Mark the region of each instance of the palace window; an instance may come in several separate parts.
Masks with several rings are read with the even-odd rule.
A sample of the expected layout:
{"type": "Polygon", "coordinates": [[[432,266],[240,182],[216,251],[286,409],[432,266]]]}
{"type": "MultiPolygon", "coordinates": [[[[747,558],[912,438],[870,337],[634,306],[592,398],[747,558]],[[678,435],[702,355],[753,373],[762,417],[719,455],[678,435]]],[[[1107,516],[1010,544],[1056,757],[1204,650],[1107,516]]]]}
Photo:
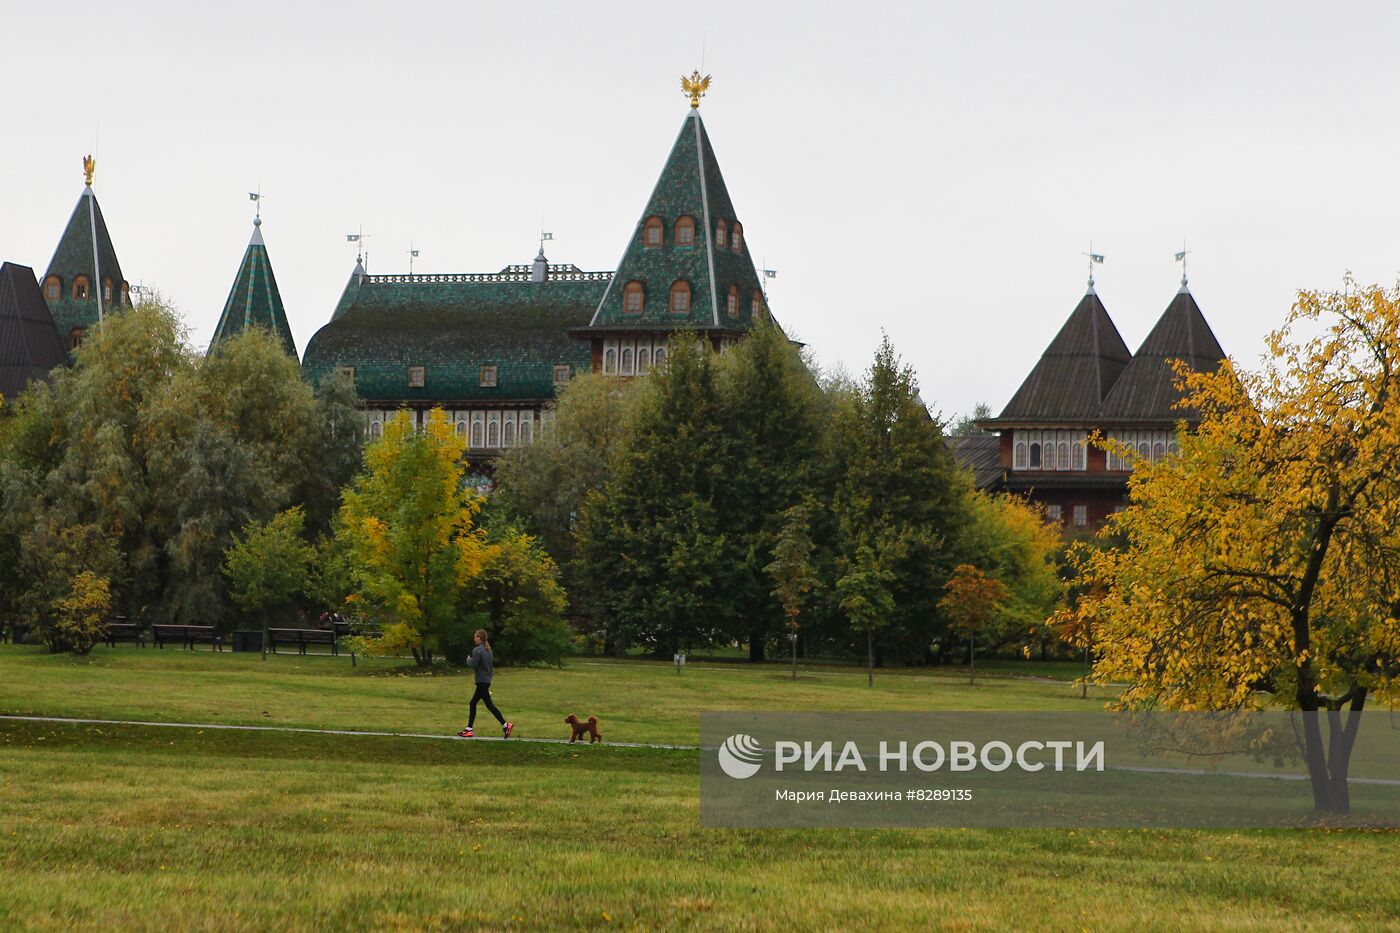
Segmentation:
{"type": "Polygon", "coordinates": [[[503,438],[504,446],[509,447],[514,446],[515,442],[515,422],[508,419],[505,423],[503,433],[503,438]]]}
{"type": "Polygon", "coordinates": [[[474,448],[479,448],[483,446],[483,424],[479,419],[473,422],[471,430],[471,446],[474,448]]]}
{"type": "Polygon", "coordinates": [[[1154,462],[1164,458],[1166,450],[1164,442],[1158,439],[1153,446],[1153,456],[1154,462]]]}
{"type": "Polygon", "coordinates": [[[110,303],[113,297],[112,280],[109,278],[103,280],[103,301],[106,303],[110,303]]]}
{"type": "Polygon", "coordinates": [[[1049,504],[1046,508],[1047,519],[1056,523],[1061,523],[1063,519],[1062,516],[1062,507],[1058,504],[1049,504]]]}
{"type": "Polygon", "coordinates": [[[519,430],[519,441],[522,446],[528,445],[532,442],[533,424],[533,416],[527,413],[521,420],[519,430]]]}
{"type": "Polygon", "coordinates": [[[89,298],[89,282],[86,276],[79,275],[74,280],[72,285],[71,296],[73,300],[84,300],[89,298]]]}
{"type": "Polygon", "coordinates": [[[729,318],[738,318],[738,308],[739,294],[738,287],[731,285],[728,291],[726,306],[727,314],[729,318]]]}
{"type": "Polygon", "coordinates": [[[662,347],[656,349],[654,356],[654,366],[658,368],[663,366],[666,360],[667,352],[666,348],[662,347]]]}
{"type": "Polygon", "coordinates": [[[762,320],[764,316],[764,299],[761,291],[754,291],[751,297],[751,315],[754,320],[762,320]]]}
{"type": "Polygon", "coordinates": [[[480,370],[480,386],[485,387],[495,387],[497,384],[497,366],[492,365],[482,366],[480,370]]]}
{"type": "Polygon", "coordinates": [[[1106,440],[1120,446],[1121,452],[1110,449],[1107,456],[1107,469],[1111,471],[1127,471],[1133,468],[1134,461],[1139,459],[1152,462],[1159,461],[1169,455],[1175,456],[1179,450],[1175,431],[1111,431],[1107,433],[1106,440]]]}
{"type": "Polygon", "coordinates": [[[603,372],[606,374],[616,374],[616,359],[617,351],[613,348],[608,348],[604,353],[603,372]]]}
{"type": "Polygon", "coordinates": [[[349,379],[353,381],[355,377],[355,367],[351,366],[339,366],[337,370],[338,375],[343,378],[349,379]]]}
{"type": "Polygon", "coordinates": [[[691,288],[688,282],[682,280],[674,283],[671,288],[669,305],[671,313],[684,314],[690,311],[691,288]]]}
{"type": "Polygon", "coordinates": [[[743,252],[743,229],[741,224],[736,221],[732,226],[731,246],[732,252],[739,253],[743,252]]]}
{"type": "Polygon", "coordinates": [[[1025,469],[1027,465],[1027,447],[1026,442],[1022,441],[1015,444],[1013,466],[1014,469],[1025,469]]]}
{"type": "Polygon", "coordinates": [[[620,371],[622,375],[633,375],[633,351],[630,347],[622,349],[621,360],[621,369],[620,371]]]}
{"type": "Polygon", "coordinates": [[[571,369],[569,365],[565,364],[558,364],[553,367],[553,382],[556,386],[565,384],[569,381],[571,373],[571,369]]]}
{"type": "Polygon", "coordinates": [[[652,216],[645,221],[643,242],[646,247],[658,247],[662,245],[664,237],[663,223],[660,217],[652,216]]]}
{"type": "Polygon", "coordinates": [[[728,226],[726,221],[722,218],[717,221],[716,228],[715,239],[716,246],[720,248],[726,248],[728,236],[728,226]]]}
{"type": "Polygon", "coordinates": [[[1072,447],[1072,456],[1071,469],[1076,470],[1085,470],[1085,451],[1084,444],[1080,442],[1075,442],[1072,447]]]}
{"type": "Polygon", "coordinates": [[[642,283],[638,281],[629,281],[624,288],[624,301],[623,308],[625,313],[634,314],[639,314],[643,311],[644,291],[642,283]]]}
{"type": "Polygon", "coordinates": [[[651,353],[650,348],[643,347],[638,350],[637,357],[637,375],[644,375],[650,370],[651,353]]]}
{"type": "Polygon", "coordinates": [[[1042,448],[1040,443],[1031,443],[1030,448],[1030,468],[1034,469],[1042,467],[1042,448]]]}
{"type": "Polygon", "coordinates": [[[84,342],[85,336],[85,329],[79,326],[76,326],[70,329],[69,336],[69,344],[71,348],[76,350],[84,342]]]}
{"type": "Polygon", "coordinates": [[[1069,444],[1063,441],[1058,444],[1057,464],[1057,468],[1061,470],[1066,470],[1071,468],[1070,453],[1069,444]]]}
{"type": "Polygon", "coordinates": [[[46,278],[44,286],[44,296],[46,300],[51,302],[60,300],[62,289],[62,283],[58,276],[50,276],[46,278]]]}
{"type": "Polygon", "coordinates": [[[1038,469],[1060,471],[1085,471],[1087,433],[1083,431],[1065,430],[1016,430],[1015,435],[1016,444],[1013,450],[1013,469],[1038,469]]]}
{"type": "Polygon", "coordinates": [[[493,420],[489,424],[487,430],[487,447],[495,448],[499,446],[499,438],[500,426],[498,421],[493,420]]]}
{"type": "Polygon", "coordinates": [[[425,367],[419,366],[410,366],[408,369],[408,386],[411,388],[422,388],[425,384],[425,367]]]}
{"type": "Polygon", "coordinates": [[[380,438],[383,433],[383,426],[381,422],[377,421],[373,421],[370,425],[369,430],[369,434],[371,438],[380,438]]]}
{"type": "Polygon", "coordinates": [[[467,423],[463,420],[458,420],[455,424],[455,431],[457,435],[465,437],[467,433],[467,423]]]}
{"type": "Polygon", "coordinates": [[[1073,505],[1073,524],[1077,527],[1083,527],[1087,526],[1087,505],[1073,505]]]}
{"type": "Polygon", "coordinates": [[[676,220],[675,231],[675,244],[679,247],[690,247],[695,245],[695,222],[693,217],[687,216],[682,216],[676,220]]]}

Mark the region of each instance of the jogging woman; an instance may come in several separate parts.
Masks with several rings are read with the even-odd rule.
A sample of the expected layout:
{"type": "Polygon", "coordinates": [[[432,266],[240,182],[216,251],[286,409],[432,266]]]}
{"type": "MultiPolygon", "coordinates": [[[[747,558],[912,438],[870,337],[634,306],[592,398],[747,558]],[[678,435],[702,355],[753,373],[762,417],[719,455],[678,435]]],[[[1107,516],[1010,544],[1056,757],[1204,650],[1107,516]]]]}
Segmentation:
{"type": "Polygon", "coordinates": [[[468,665],[475,670],[475,690],[470,702],[469,722],[468,727],[457,734],[461,737],[469,738],[474,736],[474,725],[479,701],[484,701],[486,708],[502,725],[504,738],[510,738],[513,730],[513,724],[506,721],[495,705],[490,694],[490,687],[493,676],[493,657],[490,644],[485,631],[479,629],[474,634],[475,646],[468,660],[468,665]]]}

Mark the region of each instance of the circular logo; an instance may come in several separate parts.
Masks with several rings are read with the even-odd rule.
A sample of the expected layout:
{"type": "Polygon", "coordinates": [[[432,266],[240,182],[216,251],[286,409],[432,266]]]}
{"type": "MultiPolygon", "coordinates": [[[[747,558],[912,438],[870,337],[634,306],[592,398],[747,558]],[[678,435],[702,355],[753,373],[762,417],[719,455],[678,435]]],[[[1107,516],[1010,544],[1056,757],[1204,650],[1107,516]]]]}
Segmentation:
{"type": "Polygon", "coordinates": [[[718,758],[721,768],[727,776],[736,779],[745,779],[754,775],[760,769],[763,751],[759,742],[750,735],[741,733],[730,736],[718,749],[718,758]]]}

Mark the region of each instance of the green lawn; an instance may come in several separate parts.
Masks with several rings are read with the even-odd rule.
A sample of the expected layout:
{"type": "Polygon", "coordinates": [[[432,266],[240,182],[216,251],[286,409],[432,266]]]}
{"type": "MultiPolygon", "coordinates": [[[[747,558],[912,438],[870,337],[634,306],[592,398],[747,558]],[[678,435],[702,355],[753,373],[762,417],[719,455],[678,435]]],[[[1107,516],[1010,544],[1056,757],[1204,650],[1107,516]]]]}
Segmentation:
{"type": "MultiPolygon", "coordinates": [[[[0,929],[562,929],[911,929],[1400,929],[1397,833],[1294,831],[717,831],[698,828],[698,752],[0,721],[0,929]]],[[[455,726],[468,681],[454,676],[400,676],[387,666],[351,670],[347,662],[115,651],[77,660],[44,656],[34,648],[0,647],[0,711],[116,718],[208,719],[440,731],[455,726]]],[[[501,671],[501,701],[536,734],[551,734],[561,709],[595,712],[625,738],[695,739],[694,708],[1034,708],[1079,702],[1067,687],[1007,679],[970,689],[947,678],[884,676],[868,691],[859,672],[815,672],[793,684],[777,672],[689,669],[679,677],[660,665],[604,662],[551,671],[501,671]]]]}

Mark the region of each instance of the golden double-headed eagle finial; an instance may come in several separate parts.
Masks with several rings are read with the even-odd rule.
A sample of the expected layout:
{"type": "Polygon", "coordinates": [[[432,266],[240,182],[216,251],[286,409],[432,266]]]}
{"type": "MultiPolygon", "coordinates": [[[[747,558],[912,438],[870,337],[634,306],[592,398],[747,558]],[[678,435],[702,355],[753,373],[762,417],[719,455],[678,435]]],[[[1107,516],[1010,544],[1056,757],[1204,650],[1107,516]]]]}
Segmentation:
{"type": "Polygon", "coordinates": [[[690,77],[681,76],[680,80],[683,93],[690,97],[692,109],[698,109],[701,96],[705,96],[711,81],[711,75],[706,75],[702,78],[698,70],[695,70],[690,77]]]}
{"type": "Polygon", "coordinates": [[[95,159],[90,155],[86,155],[83,160],[83,165],[85,176],[85,182],[87,186],[91,186],[95,169],[95,159]]]}

